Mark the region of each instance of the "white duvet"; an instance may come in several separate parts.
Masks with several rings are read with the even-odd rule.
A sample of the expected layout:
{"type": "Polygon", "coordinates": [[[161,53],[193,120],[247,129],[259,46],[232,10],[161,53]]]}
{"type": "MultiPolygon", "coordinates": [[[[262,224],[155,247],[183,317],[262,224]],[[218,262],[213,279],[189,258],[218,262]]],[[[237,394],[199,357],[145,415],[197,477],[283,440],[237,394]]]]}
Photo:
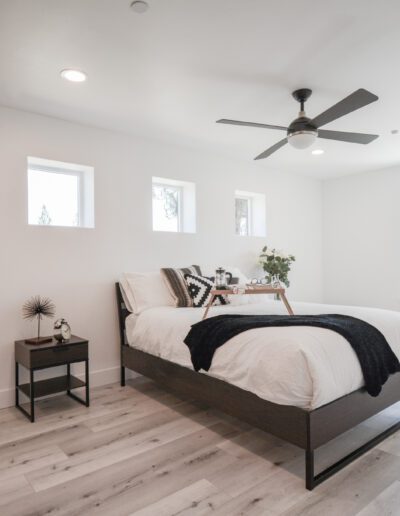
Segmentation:
{"type": "MultiPolygon", "coordinates": [[[[216,351],[209,373],[205,373],[228,382],[274,403],[296,406],[307,409],[314,409],[362,387],[364,382],[357,356],[346,339],[331,330],[313,327],[284,327],[280,328],[262,328],[246,331],[231,339],[216,351]]],[[[189,350],[183,341],[193,323],[200,321],[205,309],[192,308],[158,307],[146,310],[138,316],[132,315],[126,319],[127,338],[131,346],[192,369],[189,350]]],[[[400,313],[378,309],[303,303],[291,303],[295,314],[309,314],[338,313],[357,317],[373,325],[382,332],[396,355],[400,358],[400,313]]],[[[209,316],[225,313],[261,314],[287,313],[282,303],[273,300],[237,306],[228,305],[211,308],[209,316]]]]}

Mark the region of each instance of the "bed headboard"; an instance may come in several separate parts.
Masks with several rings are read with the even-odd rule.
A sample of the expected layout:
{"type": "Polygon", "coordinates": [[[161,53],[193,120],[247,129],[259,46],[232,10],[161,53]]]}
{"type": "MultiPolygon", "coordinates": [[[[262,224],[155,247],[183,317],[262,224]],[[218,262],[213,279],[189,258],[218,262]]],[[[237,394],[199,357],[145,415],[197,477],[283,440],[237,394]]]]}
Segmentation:
{"type": "Polygon", "coordinates": [[[126,306],[122,295],[121,286],[119,282],[115,283],[116,289],[117,302],[118,312],[119,326],[120,334],[120,338],[121,346],[128,345],[125,328],[125,321],[127,317],[130,313],[126,306]]]}

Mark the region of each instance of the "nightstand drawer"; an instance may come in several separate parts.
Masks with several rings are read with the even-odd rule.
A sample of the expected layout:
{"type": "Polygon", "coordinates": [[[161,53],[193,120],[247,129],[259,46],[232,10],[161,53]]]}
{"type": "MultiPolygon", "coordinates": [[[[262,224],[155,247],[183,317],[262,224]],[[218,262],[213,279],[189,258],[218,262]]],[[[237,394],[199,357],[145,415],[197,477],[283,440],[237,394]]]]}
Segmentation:
{"type": "Polygon", "coordinates": [[[62,344],[46,349],[40,349],[31,351],[30,362],[30,368],[49,367],[68,363],[69,362],[82,361],[88,359],[88,343],[82,343],[80,344],[72,344],[74,345],[62,344]]]}

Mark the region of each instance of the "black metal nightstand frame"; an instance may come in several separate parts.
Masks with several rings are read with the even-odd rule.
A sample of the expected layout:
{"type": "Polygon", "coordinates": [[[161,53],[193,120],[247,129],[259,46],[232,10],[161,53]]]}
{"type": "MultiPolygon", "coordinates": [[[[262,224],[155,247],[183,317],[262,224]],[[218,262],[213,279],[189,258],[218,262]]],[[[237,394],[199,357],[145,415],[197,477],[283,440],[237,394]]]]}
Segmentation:
{"type": "Polygon", "coordinates": [[[37,367],[29,367],[19,362],[16,357],[15,364],[15,405],[31,422],[35,422],[35,407],[34,403],[36,399],[52,394],[64,392],[71,398],[89,408],[90,401],[89,396],[89,358],[81,359],[83,358],[68,360],[67,355],[64,361],[55,365],[51,364],[47,365],[43,364],[37,367]],[[54,377],[43,380],[35,381],[35,372],[41,370],[66,365],[66,375],[54,377]],[[71,374],[71,364],[85,362],[85,382],[79,379],[71,374]],[[19,367],[22,366],[29,371],[29,383],[19,384],[19,367]],[[20,392],[29,398],[30,408],[29,413],[20,403],[20,392]],[[85,398],[83,399],[72,392],[73,389],[81,388],[85,387],[85,398]]]}

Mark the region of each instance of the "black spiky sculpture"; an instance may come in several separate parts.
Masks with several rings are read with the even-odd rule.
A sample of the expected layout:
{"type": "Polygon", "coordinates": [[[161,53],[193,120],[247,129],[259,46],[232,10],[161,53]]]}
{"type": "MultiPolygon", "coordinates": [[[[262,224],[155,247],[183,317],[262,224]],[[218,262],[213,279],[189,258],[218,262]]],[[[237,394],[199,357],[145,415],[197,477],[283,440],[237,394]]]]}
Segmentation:
{"type": "Polygon", "coordinates": [[[26,342],[32,344],[39,344],[52,341],[52,337],[40,337],[40,322],[43,317],[54,317],[55,313],[55,306],[52,301],[48,298],[42,298],[39,296],[34,296],[24,303],[22,311],[24,319],[32,319],[37,318],[38,323],[38,327],[37,338],[31,339],[26,339],[26,342]]]}

